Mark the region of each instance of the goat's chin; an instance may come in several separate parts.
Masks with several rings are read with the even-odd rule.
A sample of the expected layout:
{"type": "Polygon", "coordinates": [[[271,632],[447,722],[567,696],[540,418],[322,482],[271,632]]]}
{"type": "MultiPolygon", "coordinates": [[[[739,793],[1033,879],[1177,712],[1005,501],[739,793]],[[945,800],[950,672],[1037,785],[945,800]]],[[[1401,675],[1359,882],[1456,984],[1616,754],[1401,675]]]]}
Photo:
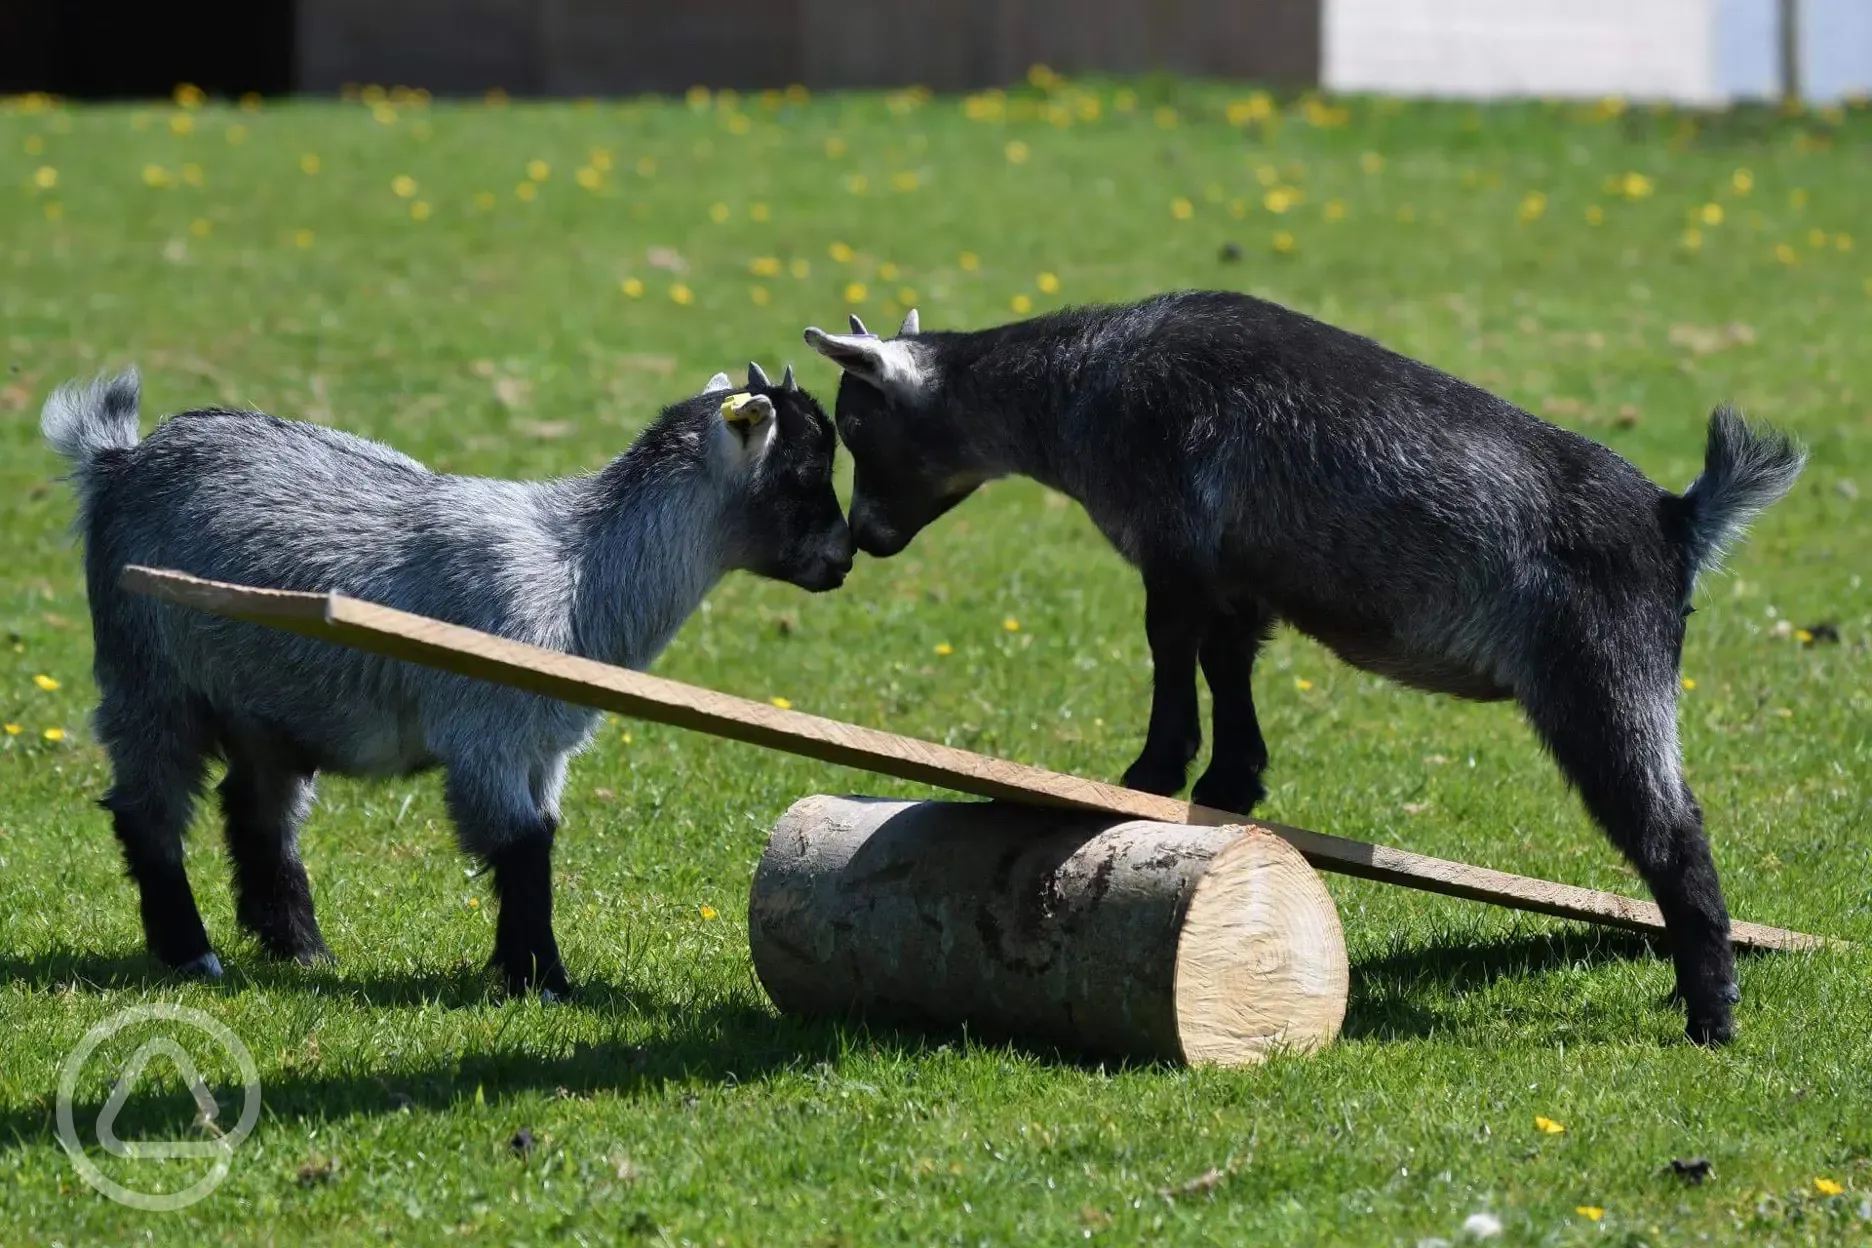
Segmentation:
{"type": "Polygon", "coordinates": [[[863,553],[876,558],[890,558],[905,549],[915,535],[916,530],[894,530],[883,532],[869,530],[862,533],[854,533],[855,544],[863,553]]]}
{"type": "Polygon", "coordinates": [[[784,577],[785,580],[797,587],[811,593],[822,593],[835,590],[843,586],[847,577],[847,572],[836,567],[826,566],[800,574],[784,577]]]}

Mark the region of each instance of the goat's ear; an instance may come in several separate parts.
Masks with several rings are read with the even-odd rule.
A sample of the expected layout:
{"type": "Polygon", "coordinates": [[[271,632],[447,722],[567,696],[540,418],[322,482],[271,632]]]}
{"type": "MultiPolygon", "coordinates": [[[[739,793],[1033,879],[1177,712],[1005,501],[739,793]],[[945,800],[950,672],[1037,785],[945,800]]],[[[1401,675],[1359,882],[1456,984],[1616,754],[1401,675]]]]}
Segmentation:
{"type": "Polygon", "coordinates": [[[836,363],[846,372],[896,397],[912,399],[927,388],[927,374],[910,343],[900,339],[884,340],[869,334],[829,334],[815,326],[805,330],[805,340],[822,355],[836,363]]]}
{"type": "Polygon", "coordinates": [[[720,415],[731,444],[742,458],[758,454],[770,443],[776,431],[775,408],[770,397],[739,392],[732,395],[720,403],[720,415]]]}
{"type": "Polygon", "coordinates": [[[734,387],[731,380],[725,372],[717,372],[706,383],[701,393],[707,394],[730,390],[734,387]]]}

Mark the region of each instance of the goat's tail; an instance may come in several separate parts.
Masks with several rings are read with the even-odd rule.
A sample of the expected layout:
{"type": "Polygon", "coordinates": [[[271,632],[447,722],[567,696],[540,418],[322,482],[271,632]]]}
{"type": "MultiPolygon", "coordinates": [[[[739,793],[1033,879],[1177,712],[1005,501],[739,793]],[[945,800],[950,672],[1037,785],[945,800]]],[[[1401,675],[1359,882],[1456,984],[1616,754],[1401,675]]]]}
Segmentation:
{"type": "Polygon", "coordinates": [[[71,383],[56,390],[43,405],[40,429],[51,446],[73,464],[74,472],[83,476],[102,452],[132,449],[139,439],[140,378],[132,368],[113,376],[101,376],[89,383],[71,383]]]}
{"type": "Polygon", "coordinates": [[[1755,517],[1790,491],[1806,462],[1807,451],[1782,433],[1765,426],[1752,426],[1728,404],[1714,410],[1709,419],[1704,471],[1682,495],[1685,539],[1691,576],[1718,563],[1726,547],[1738,537],[1755,517]]]}

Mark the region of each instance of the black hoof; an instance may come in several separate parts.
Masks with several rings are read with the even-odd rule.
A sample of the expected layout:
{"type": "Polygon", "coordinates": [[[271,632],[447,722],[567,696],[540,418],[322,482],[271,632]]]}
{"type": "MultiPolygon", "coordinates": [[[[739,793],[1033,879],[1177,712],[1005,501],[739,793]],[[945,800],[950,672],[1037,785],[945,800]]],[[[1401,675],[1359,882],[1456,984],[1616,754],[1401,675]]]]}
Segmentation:
{"type": "Polygon", "coordinates": [[[224,969],[217,956],[211,950],[173,968],[177,974],[189,978],[209,980],[218,980],[224,978],[224,969]]]}
{"type": "Polygon", "coordinates": [[[550,1002],[569,1000],[574,993],[563,964],[555,957],[542,966],[538,960],[528,959],[522,964],[497,963],[507,994],[512,997],[525,997],[537,994],[542,1000],[550,1002]]]}
{"type": "Polygon", "coordinates": [[[1142,792],[1165,796],[1170,796],[1182,791],[1187,781],[1187,765],[1170,765],[1152,760],[1140,759],[1124,773],[1122,783],[1127,788],[1142,792]]]}
{"type": "Polygon", "coordinates": [[[1258,776],[1235,774],[1218,774],[1213,767],[1197,781],[1191,793],[1191,800],[1197,804],[1214,809],[1247,815],[1266,797],[1266,791],[1258,776]]]}

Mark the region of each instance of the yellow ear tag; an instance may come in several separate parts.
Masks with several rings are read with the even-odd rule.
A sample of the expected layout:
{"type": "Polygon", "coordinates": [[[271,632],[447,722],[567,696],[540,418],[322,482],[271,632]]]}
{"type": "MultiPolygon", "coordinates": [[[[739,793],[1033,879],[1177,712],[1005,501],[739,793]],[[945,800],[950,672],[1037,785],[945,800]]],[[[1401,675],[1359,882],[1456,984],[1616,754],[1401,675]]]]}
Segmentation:
{"type": "Polygon", "coordinates": [[[753,395],[744,392],[732,395],[720,405],[720,413],[723,419],[730,423],[746,423],[752,419],[751,414],[744,415],[741,410],[753,400],[753,395]]]}

